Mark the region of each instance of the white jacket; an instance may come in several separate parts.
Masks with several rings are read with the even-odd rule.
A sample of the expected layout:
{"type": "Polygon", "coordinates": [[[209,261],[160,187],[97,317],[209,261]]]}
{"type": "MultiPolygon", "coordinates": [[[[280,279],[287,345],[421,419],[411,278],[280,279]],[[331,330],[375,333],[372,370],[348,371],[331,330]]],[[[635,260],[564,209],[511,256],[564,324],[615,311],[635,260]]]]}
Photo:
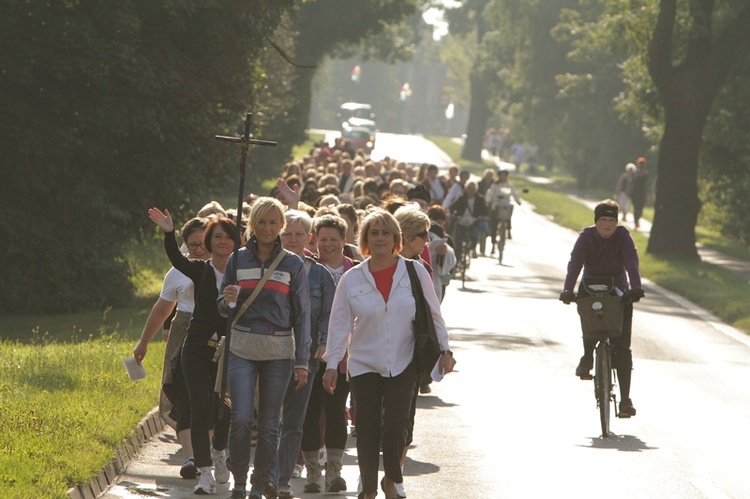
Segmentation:
{"type": "MultiPolygon", "coordinates": [[[[415,315],[415,303],[404,258],[399,256],[387,304],[376,286],[374,278],[369,270],[369,258],[345,273],[337,287],[331,311],[326,352],[322,358],[329,366],[336,365],[343,359],[348,347],[348,370],[350,377],[368,373],[377,373],[384,377],[392,377],[401,374],[413,360],[414,344],[413,322],[415,315]]],[[[437,336],[441,350],[449,350],[449,339],[438,301],[429,274],[423,266],[415,262],[415,267],[427,302],[431,309],[437,336]]]]}

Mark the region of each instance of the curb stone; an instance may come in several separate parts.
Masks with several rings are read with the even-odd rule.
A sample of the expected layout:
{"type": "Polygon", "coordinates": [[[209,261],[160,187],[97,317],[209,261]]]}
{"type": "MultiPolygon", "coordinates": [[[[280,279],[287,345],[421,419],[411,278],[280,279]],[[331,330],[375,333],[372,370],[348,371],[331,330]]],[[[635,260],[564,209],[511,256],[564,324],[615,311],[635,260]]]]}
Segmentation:
{"type": "Polygon", "coordinates": [[[95,499],[107,490],[109,486],[113,484],[119,474],[123,472],[132,459],[136,458],[142,446],[153,437],[162,432],[165,427],[164,421],[160,418],[158,407],[155,407],[139,422],[129,436],[124,439],[116,448],[114,457],[89,483],[76,485],[67,491],[67,498],[72,499],[95,499]]]}

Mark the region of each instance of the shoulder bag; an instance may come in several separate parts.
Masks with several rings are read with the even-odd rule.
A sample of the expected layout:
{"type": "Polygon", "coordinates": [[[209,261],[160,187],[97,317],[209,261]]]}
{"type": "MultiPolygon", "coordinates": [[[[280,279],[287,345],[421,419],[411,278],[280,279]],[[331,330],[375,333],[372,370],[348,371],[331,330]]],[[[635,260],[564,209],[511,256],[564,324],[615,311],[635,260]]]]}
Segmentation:
{"type": "Polygon", "coordinates": [[[418,375],[429,377],[440,356],[440,348],[436,333],[431,310],[424,295],[420,280],[414,267],[414,262],[410,260],[406,260],[407,269],[409,276],[416,309],[415,318],[413,322],[415,339],[414,352],[414,358],[418,375]]]}
{"type": "MultiPolygon", "coordinates": [[[[285,249],[281,248],[277,256],[266,271],[253,292],[236,312],[232,318],[231,328],[234,328],[239,319],[250,306],[257,297],[267,281],[270,277],[275,269],[287,252],[285,249]]],[[[227,343],[227,336],[222,337],[217,345],[214,361],[218,363],[216,380],[214,390],[217,393],[221,393],[224,375],[226,371],[225,367],[227,343]]]]}

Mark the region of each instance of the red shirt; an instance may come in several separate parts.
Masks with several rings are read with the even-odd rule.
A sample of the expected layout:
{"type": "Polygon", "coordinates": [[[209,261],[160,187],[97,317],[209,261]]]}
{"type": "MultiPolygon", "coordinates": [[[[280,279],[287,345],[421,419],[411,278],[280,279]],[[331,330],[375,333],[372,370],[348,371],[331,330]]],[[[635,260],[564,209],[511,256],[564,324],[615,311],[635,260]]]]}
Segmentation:
{"type": "Polygon", "coordinates": [[[387,303],[389,298],[390,292],[392,286],[393,278],[398,263],[378,271],[371,271],[377,287],[383,297],[385,302],[387,303]]]}

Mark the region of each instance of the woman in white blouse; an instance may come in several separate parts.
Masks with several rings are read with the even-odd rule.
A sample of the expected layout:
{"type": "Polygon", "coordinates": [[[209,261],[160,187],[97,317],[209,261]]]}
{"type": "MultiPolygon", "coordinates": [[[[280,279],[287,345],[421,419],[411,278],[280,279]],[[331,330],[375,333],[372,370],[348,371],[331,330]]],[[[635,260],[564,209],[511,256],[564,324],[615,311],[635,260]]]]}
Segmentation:
{"type": "MultiPolygon", "coordinates": [[[[358,498],[372,499],[376,496],[382,416],[382,445],[385,476],[380,485],[393,482],[397,499],[406,497],[400,463],[409,428],[409,418],[417,375],[414,363],[414,325],[415,305],[405,259],[399,255],[402,245],[400,228],[395,218],[385,210],[375,208],[365,216],[360,233],[359,247],[366,260],[345,274],[337,287],[331,314],[327,347],[324,359],[328,366],[337,366],[349,348],[348,371],[356,401],[357,452],[363,491],[358,498]]],[[[429,274],[422,265],[414,265],[432,313],[441,350],[440,367],[446,373],[450,372],[454,364],[449,347],[448,336],[429,274]]],[[[337,374],[336,369],[327,369],[323,377],[324,388],[332,393],[336,386],[337,374]]]]}

